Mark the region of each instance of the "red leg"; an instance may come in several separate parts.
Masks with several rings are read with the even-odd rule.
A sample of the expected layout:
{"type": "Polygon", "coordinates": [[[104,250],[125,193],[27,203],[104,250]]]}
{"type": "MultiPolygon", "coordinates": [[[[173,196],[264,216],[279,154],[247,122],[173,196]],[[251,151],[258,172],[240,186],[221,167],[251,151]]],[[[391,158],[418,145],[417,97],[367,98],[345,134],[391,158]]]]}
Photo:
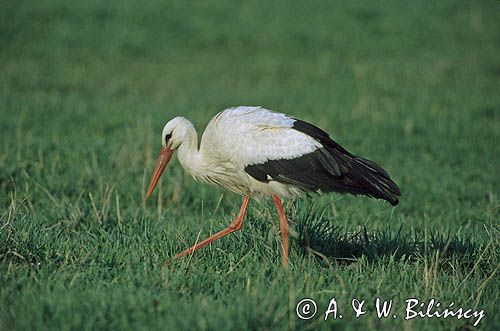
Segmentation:
{"type": "Polygon", "coordinates": [[[288,221],[283,209],[281,202],[278,196],[274,194],[273,193],[273,198],[275,205],[276,205],[280,220],[280,228],[282,236],[282,262],[283,266],[287,266],[288,264],[288,253],[289,249],[288,238],[288,221]]]}
{"type": "Polygon", "coordinates": [[[242,223],[246,212],[250,197],[249,196],[245,196],[238,215],[236,219],[225,229],[198,243],[186,250],[175,255],[176,258],[191,254],[195,251],[226,235],[241,229],[242,223]]]}

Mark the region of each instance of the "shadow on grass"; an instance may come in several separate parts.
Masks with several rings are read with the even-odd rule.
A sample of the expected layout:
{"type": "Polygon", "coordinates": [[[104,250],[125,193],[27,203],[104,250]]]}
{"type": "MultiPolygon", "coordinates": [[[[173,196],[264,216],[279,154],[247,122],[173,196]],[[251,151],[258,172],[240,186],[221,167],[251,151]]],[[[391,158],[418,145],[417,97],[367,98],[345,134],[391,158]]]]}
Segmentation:
{"type": "Polygon", "coordinates": [[[389,231],[381,231],[369,232],[364,228],[353,233],[342,231],[339,227],[333,226],[330,219],[325,219],[313,213],[311,217],[305,217],[296,223],[295,227],[298,237],[296,242],[303,254],[311,253],[321,259],[327,258],[346,265],[357,262],[363,256],[370,262],[384,261],[388,259],[399,261],[414,261],[426,258],[435,258],[438,253],[440,261],[445,261],[450,258],[456,257],[460,258],[462,264],[472,267],[484,248],[477,245],[466,239],[460,238],[455,235],[436,233],[426,233],[422,231],[404,232],[402,224],[397,232],[389,231]]]}

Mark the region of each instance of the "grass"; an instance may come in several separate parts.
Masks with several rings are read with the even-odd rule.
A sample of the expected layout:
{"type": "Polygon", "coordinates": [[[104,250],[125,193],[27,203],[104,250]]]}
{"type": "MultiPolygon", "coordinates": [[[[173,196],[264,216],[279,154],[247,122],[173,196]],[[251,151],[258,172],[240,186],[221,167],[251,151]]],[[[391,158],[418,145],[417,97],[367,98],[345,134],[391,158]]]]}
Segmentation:
{"type": "Polygon", "coordinates": [[[70,2],[51,0],[41,2],[11,1],[0,4],[0,284],[0,330],[68,329],[319,329],[494,330],[499,328],[498,301],[500,294],[499,268],[500,162],[500,27],[496,2],[344,2],[229,2],[98,1],[70,2]],[[261,105],[319,124],[347,149],[383,164],[402,189],[401,204],[394,209],[381,201],[335,194],[300,199],[285,206],[292,223],[291,265],[288,271],[280,267],[278,220],[271,202],[251,203],[243,229],[188,258],[171,261],[172,255],[228,225],[237,211],[241,198],[214,187],[194,183],[174,161],[168,168],[151,202],[143,199],[160,144],[160,134],[164,123],[177,114],[191,119],[200,131],[215,112],[233,105],[261,105]],[[472,319],[403,319],[406,298],[426,300],[434,297],[443,304],[485,310],[486,317],[474,328],[472,319]],[[306,296],[318,301],[317,317],[304,322],[295,315],[295,304],[306,296]],[[377,319],[373,306],[374,298],[393,299],[398,319],[377,319]],[[321,316],[333,296],[338,300],[343,319],[323,321],[321,316]],[[349,307],[352,298],[367,300],[368,313],[357,319],[349,307]]]}

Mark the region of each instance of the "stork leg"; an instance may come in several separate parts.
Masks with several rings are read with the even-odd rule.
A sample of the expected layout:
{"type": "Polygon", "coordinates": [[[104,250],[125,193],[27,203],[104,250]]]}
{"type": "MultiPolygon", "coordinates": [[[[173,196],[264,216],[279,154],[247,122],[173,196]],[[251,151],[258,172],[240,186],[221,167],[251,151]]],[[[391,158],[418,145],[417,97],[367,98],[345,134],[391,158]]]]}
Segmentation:
{"type": "Polygon", "coordinates": [[[195,251],[211,243],[212,242],[221,238],[224,236],[241,229],[242,224],[247,208],[250,198],[249,196],[245,196],[238,215],[236,219],[225,229],[196,244],[190,248],[175,255],[176,258],[192,254],[195,251]]]}
{"type": "Polygon", "coordinates": [[[288,221],[283,209],[283,207],[279,198],[277,195],[273,194],[273,199],[277,209],[279,215],[280,221],[280,228],[282,236],[282,262],[283,266],[287,266],[288,264],[288,253],[289,249],[288,238],[288,221]]]}

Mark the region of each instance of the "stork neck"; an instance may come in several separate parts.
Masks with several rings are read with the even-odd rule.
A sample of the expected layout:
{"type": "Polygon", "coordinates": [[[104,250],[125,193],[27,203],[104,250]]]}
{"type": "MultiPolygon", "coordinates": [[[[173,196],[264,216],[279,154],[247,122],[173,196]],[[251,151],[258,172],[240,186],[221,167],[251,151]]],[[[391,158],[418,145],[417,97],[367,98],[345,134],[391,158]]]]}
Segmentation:
{"type": "Polygon", "coordinates": [[[187,128],[187,133],[184,140],[177,150],[178,154],[178,158],[181,165],[187,172],[194,176],[198,173],[201,166],[202,157],[200,152],[198,148],[198,136],[196,130],[193,125],[187,128]]]}

